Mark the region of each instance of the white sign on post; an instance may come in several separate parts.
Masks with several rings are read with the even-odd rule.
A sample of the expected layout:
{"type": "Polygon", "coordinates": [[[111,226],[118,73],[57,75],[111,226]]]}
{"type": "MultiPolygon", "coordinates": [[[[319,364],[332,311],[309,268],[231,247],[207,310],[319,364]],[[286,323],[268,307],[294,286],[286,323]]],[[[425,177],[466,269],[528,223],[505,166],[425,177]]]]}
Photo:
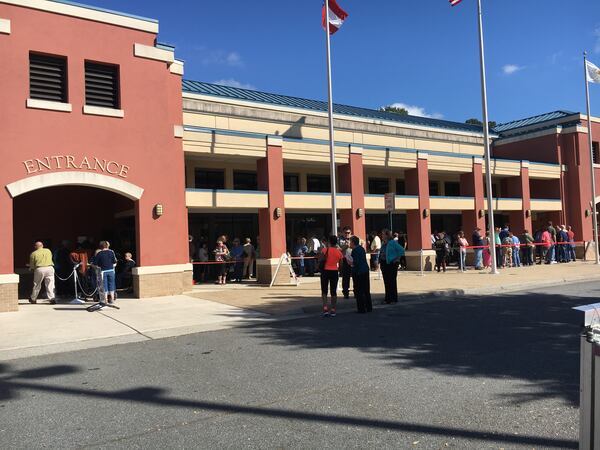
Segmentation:
{"type": "Polygon", "coordinates": [[[395,210],[395,193],[387,193],[384,195],[385,209],[388,212],[394,212],[395,210]]]}

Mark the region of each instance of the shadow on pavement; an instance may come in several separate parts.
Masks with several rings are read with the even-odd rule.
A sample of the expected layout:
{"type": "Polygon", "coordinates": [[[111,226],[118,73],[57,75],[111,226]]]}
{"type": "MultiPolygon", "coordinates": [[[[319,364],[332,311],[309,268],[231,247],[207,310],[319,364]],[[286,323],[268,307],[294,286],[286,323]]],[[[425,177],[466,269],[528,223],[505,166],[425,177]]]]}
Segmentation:
{"type": "Polygon", "coordinates": [[[511,393],[505,400],[517,404],[544,398],[560,398],[572,406],[577,406],[579,393],[579,346],[580,316],[570,308],[591,302],[588,298],[541,294],[512,294],[510,295],[463,298],[459,299],[439,298],[422,302],[414,302],[376,309],[371,315],[344,314],[334,318],[279,322],[267,322],[247,327],[246,331],[268,343],[303,348],[353,348],[377,355],[400,368],[421,368],[449,375],[522,380],[527,387],[522,393],[511,393]]]}
{"type": "Polygon", "coordinates": [[[117,391],[90,390],[52,384],[47,382],[46,378],[82,372],[86,369],[75,366],[50,366],[33,370],[11,373],[11,365],[0,364],[0,400],[13,399],[29,391],[72,396],[76,398],[85,397],[115,401],[134,402],[159,406],[186,408],[208,412],[250,415],[260,417],[278,418],[335,425],[353,426],[402,432],[410,432],[426,434],[434,436],[454,437],[479,441],[490,441],[512,444],[539,446],[554,448],[577,448],[577,443],[571,440],[555,438],[547,438],[506,433],[494,433],[439,426],[426,425],[390,420],[379,420],[350,416],[303,412],[262,406],[249,406],[214,402],[190,400],[168,396],[168,390],[162,388],[148,387],[117,391]],[[30,380],[41,379],[36,383],[30,380]]]}

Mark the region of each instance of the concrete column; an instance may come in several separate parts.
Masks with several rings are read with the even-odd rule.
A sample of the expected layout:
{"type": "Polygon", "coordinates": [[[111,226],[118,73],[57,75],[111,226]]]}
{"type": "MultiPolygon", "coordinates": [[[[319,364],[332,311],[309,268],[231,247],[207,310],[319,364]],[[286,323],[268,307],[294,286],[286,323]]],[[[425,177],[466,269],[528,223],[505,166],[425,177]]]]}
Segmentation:
{"type": "MultiPolygon", "coordinates": [[[[272,277],[280,257],[286,250],[285,208],[284,201],[284,179],[282,147],[284,140],[280,137],[268,136],[266,157],[257,161],[257,177],[259,190],[268,191],[268,208],[260,209],[258,213],[259,222],[260,250],[260,258],[257,262],[257,278],[259,283],[270,283],[272,277]]],[[[289,276],[288,268],[281,271],[282,276],[289,276]]]]}
{"type": "Polygon", "coordinates": [[[462,211],[462,227],[468,240],[471,234],[476,228],[480,228],[485,235],[485,214],[484,187],[482,168],[482,159],[478,157],[473,158],[472,173],[461,174],[460,179],[460,196],[474,197],[474,206],[473,210],[466,210],[462,211]]]}
{"type": "Polygon", "coordinates": [[[531,204],[529,174],[529,161],[521,161],[521,173],[519,179],[514,179],[507,185],[509,196],[512,197],[522,198],[522,211],[513,211],[509,213],[509,222],[511,230],[514,234],[521,235],[526,229],[532,234],[531,204]]]}
{"type": "Polygon", "coordinates": [[[432,270],[434,261],[435,255],[431,248],[431,229],[428,168],[428,157],[427,153],[419,152],[417,156],[417,165],[415,169],[410,169],[405,172],[406,194],[418,196],[418,202],[419,206],[418,210],[411,210],[407,211],[407,226],[408,242],[407,263],[409,270],[419,270],[422,263],[425,270],[432,270]]]}
{"type": "Polygon", "coordinates": [[[349,145],[349,164],[341,165],[338,170],[338,176],[340,183],[340,192],[351,193],[351,209],[344,209],[340,210],[341,227],[350,226],[356,236],[364,240],[366,239],[366,227],[364,207],[364,177],[362,157],[362,148],[355,145],[349,145]]]}
{"type": "Polygon", "coordinates": [[[3,211],[0,215],[0,236],[3,236],[0,240],[0,251],[3,256],[0,259],[0,312],[18,311],[18,290],[19,276],[14,274],[13,235],[13,200],[4,188],[0,194],[0,211],[3,211]]]}

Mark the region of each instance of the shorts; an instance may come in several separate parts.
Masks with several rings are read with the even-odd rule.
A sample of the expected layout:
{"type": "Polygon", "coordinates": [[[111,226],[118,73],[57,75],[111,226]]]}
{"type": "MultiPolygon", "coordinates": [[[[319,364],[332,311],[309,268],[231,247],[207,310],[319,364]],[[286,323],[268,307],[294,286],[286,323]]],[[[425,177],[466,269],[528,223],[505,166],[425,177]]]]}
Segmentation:
{"type": "Polygon", "coordinates": [[[106,294],[113,293],[116,291],[116,287],[115,272],[114,270],[109,270],[105,271],[102,271],[102,275],[104,291],[106,294]]]}
{"type": "Polygon", "coordinates": [[[324,270],[321,274],[321,280],[320,278],[322,296],[327,296],[328,292],[328,287],[331,296],[336,298],[337,294],[337,287],[339,278],[339,274],[337,270],[324,270]]]}
{"type": "Polygon", "coordinates": [[[219,266],[219,276],[226,276],[228,272],[229,268],[229,266],[226,262],[222,262],[219,266]]]}

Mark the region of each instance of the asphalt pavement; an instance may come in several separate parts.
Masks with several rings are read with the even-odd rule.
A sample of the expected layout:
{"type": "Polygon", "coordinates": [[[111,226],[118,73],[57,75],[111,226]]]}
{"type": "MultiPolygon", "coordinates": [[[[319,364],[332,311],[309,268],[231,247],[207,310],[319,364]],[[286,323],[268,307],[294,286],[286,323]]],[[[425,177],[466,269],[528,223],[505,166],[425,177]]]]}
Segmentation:
{"type": "Polygon", "coordinates": [[[0,449],[59,448],[119,448],[138,449],[203,448],[311,448],[506,449],[577,448],[578,423],[579,355],[579,316],[571,307],[594,302],[600,290],[600,281],[493,296],[430,299],[378,308],[370,315],[347,313],[326,319],[317,316],[293,320],[264,322],[230,329],[8,361],[0,363],[0,449]]]}

